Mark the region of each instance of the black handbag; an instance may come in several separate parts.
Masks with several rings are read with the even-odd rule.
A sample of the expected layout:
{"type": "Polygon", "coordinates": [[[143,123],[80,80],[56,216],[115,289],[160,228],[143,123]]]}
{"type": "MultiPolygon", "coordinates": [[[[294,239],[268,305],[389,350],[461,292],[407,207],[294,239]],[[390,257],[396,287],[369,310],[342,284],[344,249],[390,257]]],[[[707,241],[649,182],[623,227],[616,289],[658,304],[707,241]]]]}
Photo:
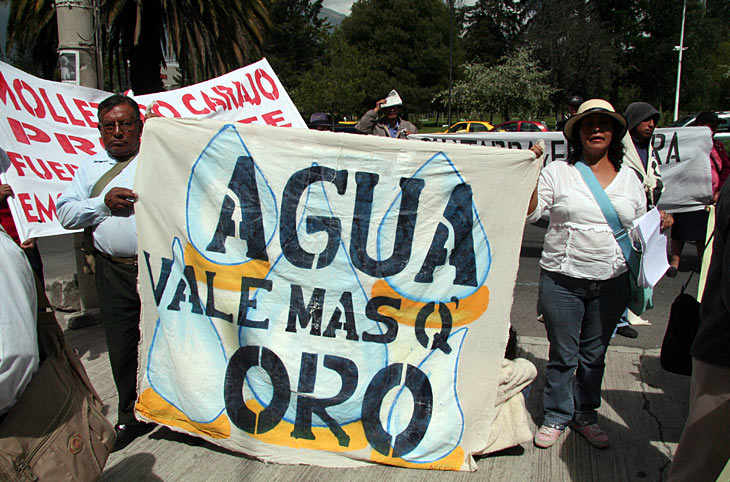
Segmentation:
{"type": "MultiPolygon", "coordinates": [[[[690,376],[692,372],[692,365],[691,348],[698,331],[700,320],[700,303],[691,295],[684,292],[689,284],[694,272],[693,270],[682,287],[680,293],[671,305],[669,318],[660,353],[660,363],[663,369],[672,373],[690,376]]],[[[708,239],[705,249],[709,246],[714,234],[708,239]]]]}
{"type": "Polygon", "coordinates": [[[690,376],[692,372],[692,358],[690,354],[691,347],[699,327],[700,318],[699,313],[701,304],[692,296],[684,292],[685,284],[680,295],[676,297],[671,306],[669,318],[660,353],[660,363],[663,369],[672,373],[690,376]]]}

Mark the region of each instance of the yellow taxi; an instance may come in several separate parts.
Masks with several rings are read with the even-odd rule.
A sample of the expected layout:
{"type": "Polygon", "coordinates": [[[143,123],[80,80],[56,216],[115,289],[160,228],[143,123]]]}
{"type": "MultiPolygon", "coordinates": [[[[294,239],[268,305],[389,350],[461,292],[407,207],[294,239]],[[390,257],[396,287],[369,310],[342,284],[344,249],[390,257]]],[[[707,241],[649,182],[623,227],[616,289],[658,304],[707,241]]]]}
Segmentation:
{"type": "Polygon", "coordinates": [[[446,130],[439,132],[442,133],[463,133],[486,132],[492,130],[494,126],[491,123],[482,121],[461,121],[454,124],[446,130]]]}

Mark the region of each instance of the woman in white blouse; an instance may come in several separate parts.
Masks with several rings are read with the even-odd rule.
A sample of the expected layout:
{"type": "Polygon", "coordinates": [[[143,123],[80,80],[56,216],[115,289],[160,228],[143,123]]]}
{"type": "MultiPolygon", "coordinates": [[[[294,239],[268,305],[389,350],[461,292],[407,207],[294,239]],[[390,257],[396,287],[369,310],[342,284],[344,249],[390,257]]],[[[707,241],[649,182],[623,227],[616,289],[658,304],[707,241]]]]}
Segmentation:
{"type": "Polygon", "coordinates": [[[535,222],[546,212],[550,217],[540,262],[541,268],[539,294],[550,346],[543,400],[544,420],[533,441],[540,449],[552,446],[568,425],[597,447],[604,448],[609,445],[608,437],[597,424],[597,409],[600,405],[605,353],[615,327],[628,302],[630,293],[627,263],[601,209],[575,165],[578,161],[587,164],[608,196],[625,228],[646,211],[646,198],[641,184],[630,168],[622,167],[623,151],[622,140],[626,132],[626,120],[605,100],[593,99],[583,103],[576,114],[566,122],[563,131],[570,147],[567,162],[558,161],[550,163],[542,170],[537,187],[530,201],[527,222],[535,222]]]}

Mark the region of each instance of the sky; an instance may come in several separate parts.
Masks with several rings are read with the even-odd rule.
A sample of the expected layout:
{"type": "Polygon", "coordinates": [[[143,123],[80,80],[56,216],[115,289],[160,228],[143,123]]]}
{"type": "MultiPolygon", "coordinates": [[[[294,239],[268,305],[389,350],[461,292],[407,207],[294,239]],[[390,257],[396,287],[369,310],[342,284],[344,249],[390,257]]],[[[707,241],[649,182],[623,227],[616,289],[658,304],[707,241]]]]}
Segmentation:
{"type": "MultiPolygon", "coordinates": [[[[323,0],[323,6],[331,9],[337,12],[345,15],[349,15],[351,6],[354,0],[323,0]]],[[[474,5],[476,2],[476,0],[464,0],[463,3],[465,5],[474,5]]]]}

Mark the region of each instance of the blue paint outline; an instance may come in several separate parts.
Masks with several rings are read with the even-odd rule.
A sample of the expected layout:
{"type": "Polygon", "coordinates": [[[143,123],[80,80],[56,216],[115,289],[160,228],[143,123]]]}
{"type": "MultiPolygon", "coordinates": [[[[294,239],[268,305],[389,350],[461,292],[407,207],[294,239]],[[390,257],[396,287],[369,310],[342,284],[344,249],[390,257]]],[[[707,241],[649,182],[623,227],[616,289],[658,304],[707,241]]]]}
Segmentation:
{"type": "MultiPolygon", "coordinates": [[[[150,386],[155,392],[159,396],[169,404],[177,409],[193,422],[204,424],[211,423],[217,419],[226,409],[224,404],[223,408],[219,411],[217,415],[210,420],[204,421],[195,420],[182,409],[162,394],[151,380],[149,372],[152,358],[152,353],[157,337],[158,330],[161,324],[161,317],[158,316],[147,356],[147,365],[145,368],[145,375],[150,386]]],[[[227,367],[229,361],[220,335],[210,317],[203,315],[207,319],[213,330],[217,338],[227,367]]],[[[181,254],[183,266],[185,266],[185,257],[181,242],[176,235],[173,239],[170,250],[173,256],[173,266],[175,262],[175,244],[177,244],[181,254]]],[[[159,315],[159,305],[156,305],[158,310],[159,315]]],[[[205,308],[203,304],[201,299],[201,305],[205,308]]]]}
{"type": "MultiPolygon", "coordinates": [[[[454,365],[453,389],[454,397],[461,419],[461,428],[458,440],[455,445],[450,451],[436,459],[420,461],[408,459],[404,456],[400,458],[410,463],[419,464],[425,464],[435,462],[449,456],[459,445],[463,437],[464,429],[464,414],[460,404],[457,389],[458,370],[460,354],[469,329],[468,327],[464,327],[455,331],[449,336],[449,340],[461,332],[465,332],[459,345],[457,353],[457,359],[454,365]]],[[[396,395],[389,411],[387,425],[389,431],[393,423],[393,413],[398,400],[405,390],[405,386],[402,386],[396,395]]],[[[420,369],[423,365],[437,350],[432,350],[416,367],[420,369]]]]}
{"type": "MultiPolygon", "coordinates": [[[[344,253],[350,268],[362,292],[367,304],[370,300],[365,289],[362,284],[358,275],[358,271],[353,265],[347,248],[340,236],[340,245],[344,253]]],[[[253,387],[247,374],[244,380],[255,400],[263,406],[266,406],[262,398],[253,387]]],[[[333,210],[323,182],[319,181],[320,187],[324,196],[327,208],[333,217],[337,217],[333,210]]],[[[270,274],[274,273],[274,269],[284,255],[282,251],[271,266],[267,274],[265,279],[268,279],[270,274]]],[[[307,193],[305,198],[304,207],[305,211],[309,201],[311,191],[317,188],[311,183],[307,188],[307,193]]],[[[384,344],[385,358],[384,368],[388,366],[389,352],[387,344],[384,344]]],[[[327,424],[323,422],[315,423],[313,418],[312,427],[323,428],[328,428],[327,424]]],[[[362,419],[360,415],[359,417],[354,419],[343,422],[338,422],[341,426],[356,422],[362,419]]],[[[299,231],[306,217],[304,212],[297,224],[296,230],[299,231]]],[[[238,336],[239,346],[242,346],[242,335],[244,327],[239,326],[238,336]]],[[[283,415],[282,420],[293,425],[296,421],[283,415]]],[[[374,322],[377,329],[383,335],[383,330],[380,323],[374,322]]],[[[252,299],[256,299],[260,288],[255,290],[254,294],[252,299]]],[[[314,161],[310,167],[315,167],[320,165],[314,161]]],[[[319,420],[319,415],[315,417],[319,420]]]]}
{"type": "MultiPolygon", "coordinates": [[[[486,268],[482,279],[478,282],[476,287],[466,295],[461,297],[462,300],[476,293],[485,283],[491,269],[492,260],[491,245],[487,236],[479,215],[476,204],[472,201],[472,208],[478,225],[483,235],[486,242],[487,253],[486,258],[486,268]]],[[[398,274],[384,278],[390,286],[400,295],[406,299],[423,303],[435,302],[436,303],[448,303],[452,299],[437,299],[419,298],[415,299],[396,284],[394,279],[398,274]]],[[[381,262],[381,247],[382,231],[389,213],[393,210],[395,205],[403,194],[401,190],[384,214],[377,231],[376,247],[377,253],[377,259],[381,262]]],[[[438,157],[445,160],[462,183],[466,183],[463,178],[450,159],[442,150],[435,154],[420,167],[415,172],[411,177],[412,180],[433,161],[438,157]]]]}
{"type": "MultiPolygon", "coordinates": [[[[211,138],[192,166],[188,182],[185,211],[186,225],[186,231],[192,247],[205,259],[210,262],[220,266],[236,266],[245,264],[256,260],[250,259],[241,262],[227,263],[221,263],[211,259],[204,254],[196,245],[191,235],[190,226],[190,214],[189,209],[191,185],[194,177],[196,167],[201,160],[204,154],[217,138],[232,129],[242,146],[247,155],[253,160],[254,159],[237,130],[234,124],[226,124],[211,138]]],[[[278,202],[274,192],[266,178],[256,162],[253,161],[255,168],[261,176],[273,200],[276,207],[274,228],[269,238],[266,243],[267,248],[269,246],[278,232],[279,216],[278,202]]]]}

